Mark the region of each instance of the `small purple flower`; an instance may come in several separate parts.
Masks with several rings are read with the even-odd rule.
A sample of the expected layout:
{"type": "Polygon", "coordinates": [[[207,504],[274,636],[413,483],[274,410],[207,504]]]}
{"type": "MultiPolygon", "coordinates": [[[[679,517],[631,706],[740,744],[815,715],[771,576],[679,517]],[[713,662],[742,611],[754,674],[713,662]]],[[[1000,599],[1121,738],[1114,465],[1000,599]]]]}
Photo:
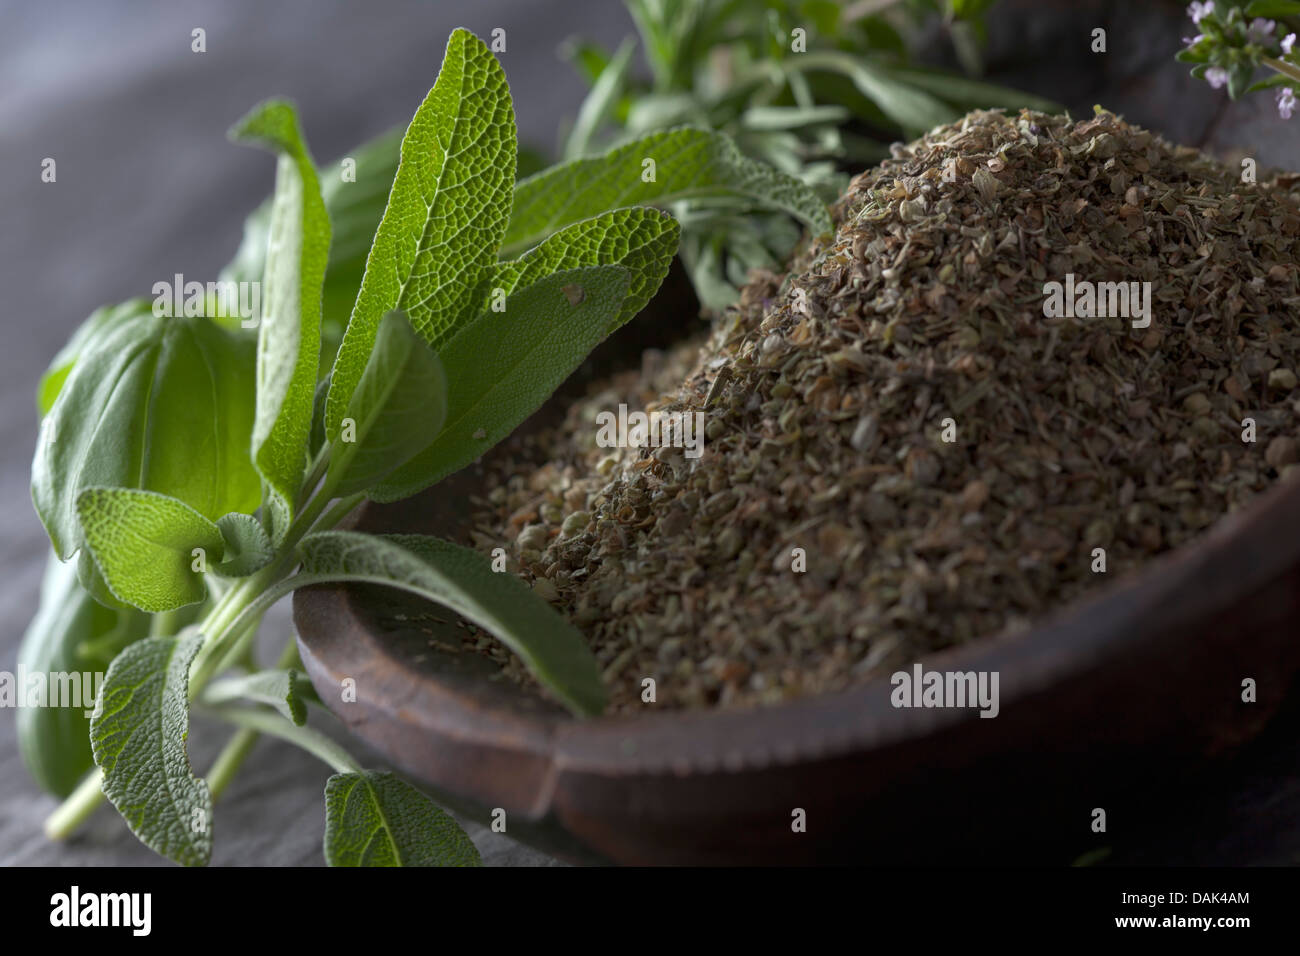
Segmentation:
{"type": "Polygon", "coordinates": [[[1296,38],[1296,33],[1290,33],[1281,40],[1281,50],[1284,55],[1290,55],[1292,51],[1296,38]]]}
{"type": "Polygon", "coordinates": [[[1194,23],[1199,23],[1204,17],[1213,13],[1214,8],[1214,4],[1213,0],[1204,0],[1204,2],[1193,2],[1189,4],[1188,13],[1194,23]]]}
{"type": "Polygon", "coordinates": [[[1276,26],[1275,22],[1262,18],[1255,18],[1247,28],[1247,43],[1264,44],[1273,32],[1276,26]]]}
{"type": "Polygon", "coordinates": [[[1290,119],[1296,106],[1297,99],[1294,91],[1288,87],[1284,87],[1277,92],[1277,106],[1279,114],[1283,119],[1290,119]]]}
{"type": "Polygon", "coordinates": [[[1211,87],[1217,89],[1222,88],[1228,81],[1229,77],[1227,69],[1219,67],[1211,67],[1205,71],[1204,77],[1211,87]]]}
{"type": "Polygon", "coordinates": [[[1194,37],[1182,37],[1184,43],[1189,49],[1193,47],[1206,37],[1204,34],[1199,34],[1194,37]]]}

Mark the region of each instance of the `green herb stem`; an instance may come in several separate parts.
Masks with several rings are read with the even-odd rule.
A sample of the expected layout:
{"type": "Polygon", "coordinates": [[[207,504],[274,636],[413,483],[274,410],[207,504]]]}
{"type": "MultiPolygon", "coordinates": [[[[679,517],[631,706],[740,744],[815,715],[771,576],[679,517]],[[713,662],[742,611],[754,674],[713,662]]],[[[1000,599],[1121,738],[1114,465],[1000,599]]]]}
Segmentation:
{"type": "Polygon", "coordinates": [[[307,726],[297,726],[268,710],[234,706],[228,707],[210,708],[204,711],[243,729],[276,737],[292,743],[316,757],[339,773],[360,772],[360,766],[342,747],[325,735],[307,726]]]}
{"type": "Polygon", "coordinates": [[[1293,80],[1300,82],[1300,66],[1281,60],[1266,56],[1261,58],[1261,62],[1270,68],[1277,72],[1285,75],[1293,80]]]}
{"type": "Polygon", "coordinates": [[[78,786],[46,819],[44,826],[45,834],[52,840],[62,840],[72,835],[81,824],[85,822],[105,798],[102,789],[103,773],[99,768],[94,768],[78,786]]]}

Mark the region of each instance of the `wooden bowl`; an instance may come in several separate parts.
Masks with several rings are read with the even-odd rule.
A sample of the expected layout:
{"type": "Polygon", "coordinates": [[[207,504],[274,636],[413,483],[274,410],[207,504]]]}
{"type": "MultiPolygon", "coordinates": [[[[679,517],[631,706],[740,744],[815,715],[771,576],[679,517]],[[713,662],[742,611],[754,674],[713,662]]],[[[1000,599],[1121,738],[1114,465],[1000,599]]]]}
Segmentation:
{"type": "MultiPolygon", "coordinates": [[[[637,864],[846,863],[1068,861],[1083,851],[1112,845],[1176,803],[1212,761],[1258,733],[1280,705],[1300,670],[1300,482],[1281,484],[1192,544],[1114,582],[1019,635],[984,640],[923,659],[926,670],[996,671],[1000,680],[1000,714],[985,720],[973,709],[895,709],[886,677],[840,692],[752,710],[673,712],[582,720],[500,678],[497,665],[479,654],[439,651],[429,639],[460,645],[455,616],[397,590],[363,586],[315,587],[298,592],[294,605],[302,661],[324,700],[354,733],[456,808],[485,820],[496,807],[506,810],[507,833],[574,861],[637,864]],[[356,702],[340,703],[340,681],[356,680],[356,702]],[[1243,702],[1243,680],[1257,684],[1257,702],[1243,702]],[[1106,811],[1106,832],[1092,830],[1097,808],[1106,811]],[[807,831],[791,826],[801,808],[807,831]]],[[[481,485],[480,471],[472,467],[424,494],[392,505],[367,505],[354,523],[361,531],[457,534],[468,512],[467,497],[481,485]]],[[[559,398],[523,426],[513,440],[559,410],[559,398]]]]}

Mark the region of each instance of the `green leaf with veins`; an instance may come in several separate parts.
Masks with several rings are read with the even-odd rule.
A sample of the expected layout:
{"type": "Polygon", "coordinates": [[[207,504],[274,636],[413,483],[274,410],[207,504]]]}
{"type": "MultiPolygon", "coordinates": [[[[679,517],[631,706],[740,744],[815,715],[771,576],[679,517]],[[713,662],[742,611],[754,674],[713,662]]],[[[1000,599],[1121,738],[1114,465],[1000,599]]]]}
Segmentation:
{"type": "Polygon", "coordinates": [[[297,726],[305,724],[307,717],[306,704],[300,690],[302,676],[292,669],[284,670],[265,670],[250,674],[234,676],[217,680],[203,690],[200,699],[205,705],[218,706],[234,701],[245,700],[272,706],[283,716],[297,726]]]}
{"type": "Polygon", "coordinates": [[[153,612],[167,611],[200,601],[207,595],[202,573],[192,570],[194,548],[201,548],[215,559],[225,546],[218,526],[179,500],[153,492],[118,488],[89,488],[78,495],[77,508],[94,560],[115,597],[143,610],[153,612]]]}
{"type": "Polygon", "coordinates": [[[90,733],[95,762],[103,772],[103,791],[138,838],[161,855],[188,866],[207,864],[212,846],[212,798],[206,783],[193,774],[186,749],[188,730],[188,668],[204,639],[196,630],[181,637],[151,637],[123,649],[108,669],[102,691],[100,713],[92,716],[90,733]]]}
{"type": "Polygon", "coordinates": [[[481,866],[481,857],[472,842],[455,821],[422,792],[387,772],[364,771],[335,774],[326,783],[326,827],[323,852],[329,866],[367,867],[395,866],[481,866]]]}
{"type": "Polygon", "coordinates": [[[636,315],[655,294],[668,271],[680,236],[680,226],[672,216],[651,207],[632,207],[614,210],[574,224],[550,236],[519,259],[498,263],[492,278],[493,294],[499,288],[506,297],[558,271],[605,265],[620,265],[630,273],[628,291],[607,333],[611,333],[636,315]]]}
{"type": "Polygon", "coordinates": [[[334,493],[343,497],[364,490],[388,475],[434,441],[444,422],[447,409],[447,383],[442,364],[435,353],[413,332],[403,314],[394,310],[383,318],[366,368],[352,396],[344,422],[351,421],[356,432],[350,443],[345,429],[338,444],[333,447],[330,474],[338,477],[334,493]]]}
{"type": "MultiPolygon", "coordinates": [[[[44,421],[32,468],[32,498],[59,558],[66,560],[86,543],[77,512],[78,495],[89,487],[133,488],[153,491],[180,500],[211,521],[229,512],[252,512],[259,506],[261,483],[248,455],[253,421],[254,342],[248,337],[231,334],[205,318],[159,317],[141,311],[104,326],[86,341],[44,421]]],[[[78,565],[93,578],[94,563],[83,559],[78,565]]],[[[83,584],[89,588],[96,582],[83,575],[83,584]]]]}
{"type": "Polygon", "coordinates": [[[562,163],[516,184],[513,211],[501,248],[502,255],[518,255],[564,227],[615,208],[637,205],[663,206],[684,199],[742,198],[760,206],[786,211],[820,234],[834,228],[825,206],[812,190],[797,179],[743,156],[729,138],[722,134],[694,128],[681,128],[651,134],[611,150],[602,156],[562,163]],[[654,160],[654,181],[644,181],[650,170],[647,160],[654,160]]]}
{"type": "Polygon", "coordinates": [[[481,297],[489,266],[494,262],[509,213],[516,158],[516,138],[514,114],[504,72],[483,42],[460,28],[451,34],[438,78],[410,124],[402,143],[401,160],[387,206],[370,252],[360,292],[333,368],[326,412],[326,432],[331,441],[338,439],[341,424],[366,366],[382,317],[396,308],[405,312],[416,331],[436,350],[472,315],[481,297]]]}
{"type": "Polygon", "coordinates": [[[303,569],[292,581],[295,587],[324,582],[355,581],[400,588],[445,606],[495,635],[521,659],[529,671],[576,714],[597,715],[605,706],[605,694],[596,663],[581,634],[515,575],[494,572],[489,561],[481,554],[440,539],[417,535],[372,535],[348,531],[327,531],[310,534],[298,545],[303,569]]]}
{"type": "Polygon", "coordinates": [[[448,381],[446,422],[435,440],[366,493],[376,501],[392,501],[414,494],[472,462],[508,435],[544,402],[615,326],[629,287],[629,270],[617,264],[557,272],[509,295],[504,312],[486,311],[443,346],[440,356],[448,381]]]}
{"type": "Polygon", "coordinates": [[[282,540],[290,524],[306,465],[321,338],[321,297],[330,243],[330,224],[314,166],[302,138],[296,111],[287,101],[270,100],[258,106],[229,131],[235,141],[262,145],[279,155],[269,231],[268,248],[261,288],[261,318],[258,335],[256,410],[252,439],[252,457],[266,485],[263,514],[275,542],[282,540]]]}
{"type": "Polygon", "coordinates": [[[274,556],[274,547],[269,537],[259,521],[250,514],[233,513],[221,517],[216,523],[225,543],[221,561],[210,568],[218,576],[232,578],[242,578],[252,574],[269,564],[274,556]]]}

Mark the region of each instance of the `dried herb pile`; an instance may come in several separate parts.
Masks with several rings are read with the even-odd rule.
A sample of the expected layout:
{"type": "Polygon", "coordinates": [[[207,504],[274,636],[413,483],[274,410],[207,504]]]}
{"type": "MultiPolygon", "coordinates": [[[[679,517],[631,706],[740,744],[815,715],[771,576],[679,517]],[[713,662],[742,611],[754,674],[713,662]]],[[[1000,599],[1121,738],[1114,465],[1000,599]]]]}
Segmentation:
{"type": "MultiPolygon", "coordinates": [[[[657,707],[745,706],[836,688],[897,668],[932,650],[1018,628],[1197,535],[1295,467],[1299,453],[1300,209],[1288,183],[1242,183],[1240,173],[1102,112],[1083,122],[1035,113],[976,112],[893,152],[893,158],[855,178],[835,209],[836,233],[804,248],[785,279],[757,274],[737,305],[716,317],[708,341],[649,358],[646,373],[613,379],[571,409],[563,428],[536,436],[512,459],[492,462],[473,537],[486,550],[509,538],[516,570],[589,635],[619,711],[642,711],[642,678],[656,679],[657,707]],[[707,443],[697,462],[672,449],[597,449],[595,416],[621,402],[638,409],[705,411],[707,443]],[[1045,318],[1043,285],[1069,273],[1084,281],[1151,281],[1152,325],[1135,330],[1128,318],[1045,318]],[[1093,572],[1095,548],[1105,548],[1106,574],[1093,572]],[[791,571],[796,547],[806,552],[806,572],[791,571]],[[1246,418],[1255,421],[1256,442],[1242,441],[1246,418]],[[956,427],[955,441],[942,441],[945,418],[956,427]]],[[[512,658],[504,661],[512,677],[527,680],[512,658]]]]}

